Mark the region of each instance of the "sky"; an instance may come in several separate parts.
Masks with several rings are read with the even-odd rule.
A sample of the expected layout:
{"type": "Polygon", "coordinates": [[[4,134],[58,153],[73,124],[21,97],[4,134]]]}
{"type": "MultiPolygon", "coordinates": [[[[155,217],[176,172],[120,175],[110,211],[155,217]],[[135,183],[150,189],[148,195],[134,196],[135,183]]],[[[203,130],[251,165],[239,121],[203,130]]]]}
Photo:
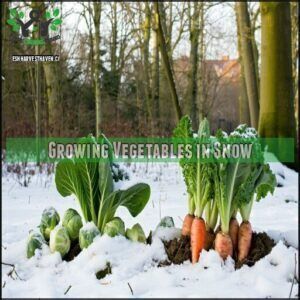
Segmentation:
{"type": "MultiPolygon", "coordinates": [[[[207,48],[206,59],[218,59],[225,55],[229,55],[230,58],[237,58],[236,35],[236,29],[235,16],[233,7],[233,3],[226,2],[224,3],[220,3],[210,8],[205,15],[206,31],[206,40],[207,48]]],[[[62,5],[63,18],[62,33],[62,38],[66,46],[72,44],[72,41],[75,41],[79,33],[87,33],[87,27],[84,18],[80,14],[82,11],[82,5],[77,2],[64,2],[62,5]]],[[[188,34],[186,33],[174,51],[174,58],[184,55],[189,55],[190,43],[188,34]]],[[[103,16],[101,26],[101,32],[106,36],[110,30],[109,26],[110,26],[108,19],[103,16]]],[[[173,39],[175,40],[178,34],[178,27],[174,26],[173,35],[173,39]]],[[[72,46],[70,47],[69,53],[72,53],[72,46]]],[[[183,5],[183,3],[179,3],[178,5],[183,5]]],[[[77,47],[75,43],[73,47],[77,47]]]]}

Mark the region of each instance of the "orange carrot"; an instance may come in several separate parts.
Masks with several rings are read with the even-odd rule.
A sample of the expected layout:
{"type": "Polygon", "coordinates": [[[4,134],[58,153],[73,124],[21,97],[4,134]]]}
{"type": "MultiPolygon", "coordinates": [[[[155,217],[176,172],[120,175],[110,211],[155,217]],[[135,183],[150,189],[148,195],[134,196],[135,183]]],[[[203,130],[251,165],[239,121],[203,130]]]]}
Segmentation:
{"type": "Polygon", "coordinates": [[[252,230],[251,223],[248,221],[243,221],[240,226],[238,234],[238,260],[241,261],[245,259],[248,256],[251,244],[252,234],[252,230]]]}
{"type": "Polygon", "coordinates": [[[232,256],[233,254],[233,246],[232,241],[229,235],[219,231],[216,236],[215,241],[215,249],[223,259],[225,259],[229,256],[232,256]]]}
{"type": "Polygon", "coordinates": [[[192,224],[191,229],[191,242],[192,262],[193,264],[197,262],[198,262],[200,254],[200,253],[204,247],[204,245],[206,237],[206,230],[205,221],[201,218],[195,217],[192,224]]]}
{"type": "Polygon", "coordinates": [[[191,232],[191,228],[194,218],[194,216],[190,214],[187,214],[184,219],[183,225],[182,228],[182,235],[185,236],[190,236],[191,232]]]}
{"type": "Polygon", "coordinates": [[[229,235],[231,238],[233,246],[233,251],[235,252],[237,251],[238,243],[238,242],[239,224],[236,218],[232,217],[229,224],[229,235]]]}

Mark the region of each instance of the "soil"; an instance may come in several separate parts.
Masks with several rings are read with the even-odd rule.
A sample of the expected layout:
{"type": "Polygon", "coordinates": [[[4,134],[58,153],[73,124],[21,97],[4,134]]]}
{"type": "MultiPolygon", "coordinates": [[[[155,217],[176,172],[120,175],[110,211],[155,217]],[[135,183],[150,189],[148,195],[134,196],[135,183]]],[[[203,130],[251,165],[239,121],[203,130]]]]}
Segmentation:
{"type": "Polygon", "coordinates": [[[74,243],[72,243],[69,251],[64,258],[64,260],[68,261],[72,261],[81,251],[80,247],[78,242],[74,243]]]}
{"type": "Polygon", "coordinates": [[[172,240],[168,241],[163,241],[168,258],[168,261],[161,262],[158,266],[163,266],[168,265],[172,263],[176,264],[180,264],[187,260],[191,260],[190,240],[190,236],[182,236],[178,239],[176,238],[172,240]]]}
{"type": "Polygon", "coordinates": [[[253,231],[250,251],[248,257],[244,260],[240,262],[236,262],[236,268],[240,268],[243,264],[245,264],[249,266],[253,266],[256,262],[270,253],[275,244],[274,240],[269,237],[265,232],[259,233],[254,232],[253,231]]]}
{"type": "MultiPolygon", "coordinates": [[[[163,241],[164,245],[168,258],[168,260],[160,262],[158,266],[161,267],[169,265],[173,263],[176,264],[181,264],[187,260],[191,260],[190,241],[190,236],[182,236],[178,239],[176,238],[172,240],[168,241],[163,241]]],[[[270,253],[272,249],[275,245],[275,243],[265,232],[259,233],[253,232],[251,245],[250,252],[247,258],[243,262],[238,262],[235,258],[236,264],[236,268],[240,268],[244,264],[252,266],[259,260],[270,253]]]]}

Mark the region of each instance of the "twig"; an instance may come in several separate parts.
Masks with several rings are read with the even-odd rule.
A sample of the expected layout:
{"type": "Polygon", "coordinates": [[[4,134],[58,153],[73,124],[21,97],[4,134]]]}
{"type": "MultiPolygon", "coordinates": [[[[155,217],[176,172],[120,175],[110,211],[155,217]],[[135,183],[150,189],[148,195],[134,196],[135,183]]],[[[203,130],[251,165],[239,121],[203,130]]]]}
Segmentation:
{"type": "Polygon", "coordinates": [[[12,267],[15,267],[15,265],[13,264],[2,262],[1,263],[1,264],[12,267]]]}
{"type": "Polygon", "coordinates": [[[133,294],[134,296],[133,291],[128,281],[127,283],[130,289],[132,296],[133,294]]]}
{"type": "Polygon", "coordinates": [[[71,288],[72,286],[70,284],[69,286],[65,292],[64,293],[65,296],[71,288]]]}
{"type": "Polygon", "coordinates": [[[18,278],[23,281],[25,281],[25,280],[21,278],[17,272],[14,264],[7,263],[3,262],[1,262],[1,264],[12,267],[12,270],[7,273],[7,277],[8,276],[12,277],[12,279],[16,280],[15,279],[15,277],[14,279],[12,275],[14,273],[15,273],[17,277],[18,278]]]}
{"type": "Polygon", "coordinates": [[[296,275],[296,271],[297,261],[296,252],[295,254],[295,265],[294,274],[291,287],[289,295],[289,298],[291,298],[293,288],[296,275]]]}

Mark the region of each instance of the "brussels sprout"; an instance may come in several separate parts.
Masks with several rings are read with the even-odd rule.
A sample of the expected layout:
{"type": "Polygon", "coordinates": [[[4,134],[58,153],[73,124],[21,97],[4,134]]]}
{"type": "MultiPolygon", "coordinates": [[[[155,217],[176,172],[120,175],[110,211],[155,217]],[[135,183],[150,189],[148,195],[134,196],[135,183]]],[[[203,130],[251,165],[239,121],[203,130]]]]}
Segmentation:
{"type": "Polygon", "coordinates": [[[69,252],[71,243],[70,240],[67,230],[62,226],[58,225],[51,231],[50,235],[50,239],[49,246],[50,244],[50,249],[52,253],[56,251],[60,253],[62,257],[69,252]]]}
{"type": "Polygon", "coordinates": [[[79,234],[79,244],[81,249],[87,248],[93,241],[96,236],[100,235],[100,232],[93,222],[88,222],[80,229],[79,234]]]}
{"type": "Polygon", "coordinates": [[[42,245],[45,244],[46,244],[46,242],[43,237],[39,232],[31,232],[27,240],[27,258],[32,258],[30,257],[34,256],[36,248],[37,249],[42,249],[42,245]]]}
{"type": "Polygon", "coordinates": [[[109,222],[105,225],[104,229],[104,233],[105,233],[111,237],[113,237],[117,235],[125,235],[125,225],[121,218],[117,217],[115,217],[109,222]]]}
{"type": "Polygon", "coordinates": [[[81,217],[75,209],[69,208],[65,213],[63,218],[62,225],[66,228],[71,241],[74,241],[78,239],[79,235],[79,231],[82,226],[83,226],[81,217]]]}
{"type": "Polygon", "coordinates": [[[50,207],[43,210],[40,226],[40,230],[46,241],[48,241],[50,237],[50,233],[56,226],[59,223],[60,219],[58,212],[52,207],[50,207]]]}
{"type": "Polygon", "coordinates": [[[131,240],[134,241],[136,241],[144,243],[146,242],[146,237],[144,232],[141,226],[137,222],[131,229],[127,229],[126,232],[126,237],[131,240]]]}
{"type": "Polygon", "coordinates": [[[174,227],[174,223],[173,218],[169,216],[164,216],[166,217],[162,218],[160,222],[157,226],[157,228],[162,227],[174,227]]]}

